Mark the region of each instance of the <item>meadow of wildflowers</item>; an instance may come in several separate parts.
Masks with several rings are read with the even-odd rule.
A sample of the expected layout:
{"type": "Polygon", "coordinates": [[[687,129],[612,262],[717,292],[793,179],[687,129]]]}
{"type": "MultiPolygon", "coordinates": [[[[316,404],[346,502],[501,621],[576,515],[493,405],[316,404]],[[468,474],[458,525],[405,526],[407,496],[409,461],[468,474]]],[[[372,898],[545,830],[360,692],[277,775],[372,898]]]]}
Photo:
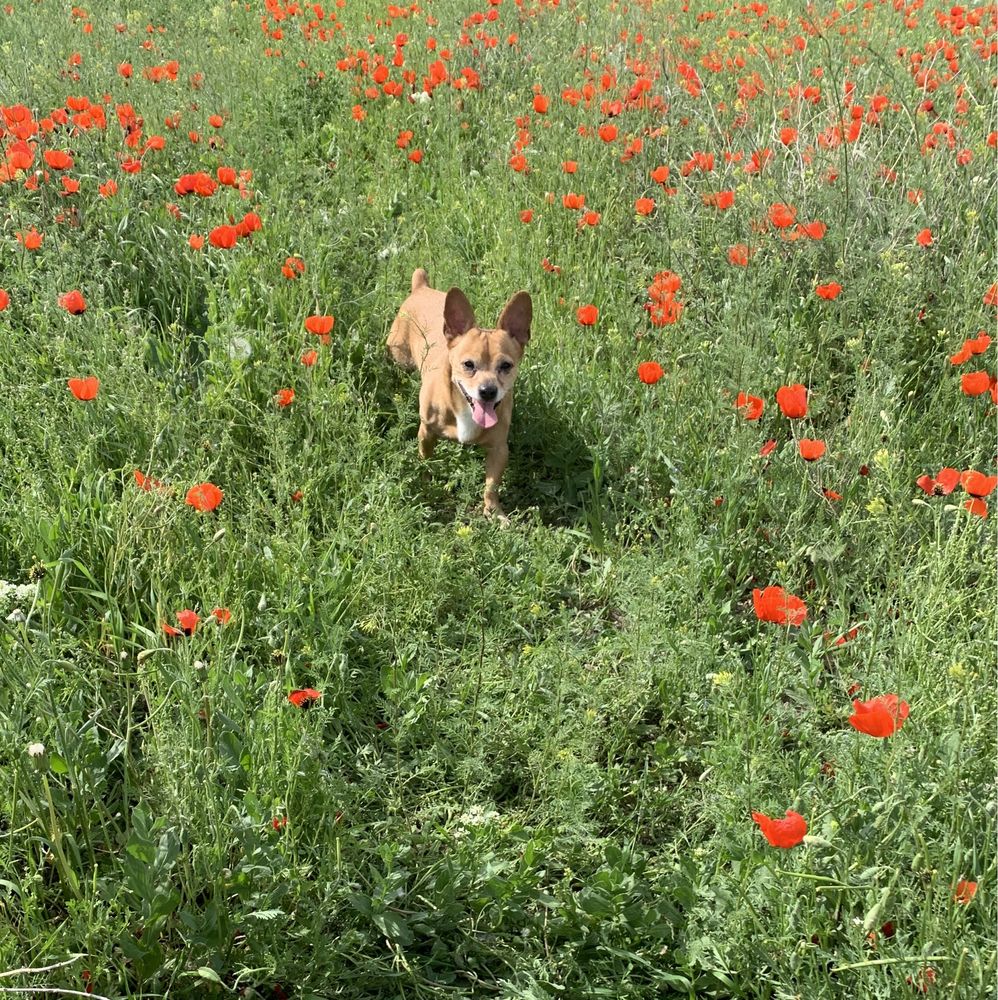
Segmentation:
{"type": "Polygon", "coordinates": [[[0,9],[0,977],[0,989],[100,996],[639,998],[994,997],[996,754],[995,605],[998,8],[914,0],[731,4],[549,0],[152,3],[81,6],[12,0],[0,9]],[[461,286],[485,323],[521,287],[534,299],[533,331],[517,384],[502,526],[480,515],[481,454],[443,444],[424,471],[417,457],[418,381],[386,360],[384,338],[417,266],[439,287],[461,286]]]}

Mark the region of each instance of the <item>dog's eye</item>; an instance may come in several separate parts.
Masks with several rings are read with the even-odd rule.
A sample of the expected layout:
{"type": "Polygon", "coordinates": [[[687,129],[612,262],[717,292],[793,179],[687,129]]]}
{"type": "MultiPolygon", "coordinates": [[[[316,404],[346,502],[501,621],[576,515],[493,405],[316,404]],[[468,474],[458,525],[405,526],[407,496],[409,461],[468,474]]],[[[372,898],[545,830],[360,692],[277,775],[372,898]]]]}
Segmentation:
{"type": "Polygon", "coordinates": [[[472,373],[475,369],[475,365],[474,361],[470,360],[463,361],[463,368],[467,371],[472,373]]]}
{"type": "Polygon", "coordinates": [[[512,369],[513,365],[507,361],[503,361],[498,366],[498,371],[503,374],[508,373],[512,369]]]}

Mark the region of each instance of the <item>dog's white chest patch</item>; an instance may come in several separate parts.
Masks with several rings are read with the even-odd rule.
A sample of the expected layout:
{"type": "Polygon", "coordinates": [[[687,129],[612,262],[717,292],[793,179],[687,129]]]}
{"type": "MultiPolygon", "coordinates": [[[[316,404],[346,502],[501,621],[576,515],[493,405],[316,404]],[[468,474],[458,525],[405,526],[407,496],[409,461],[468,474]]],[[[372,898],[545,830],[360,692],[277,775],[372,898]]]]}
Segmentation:
{"type": "Polygon", "coordinates": [[[465,403],[456,411],[457,432],[459,443],[470,443],[476,439],[480,431],[480,429],[473,419],[471,407],[465,403]]]}

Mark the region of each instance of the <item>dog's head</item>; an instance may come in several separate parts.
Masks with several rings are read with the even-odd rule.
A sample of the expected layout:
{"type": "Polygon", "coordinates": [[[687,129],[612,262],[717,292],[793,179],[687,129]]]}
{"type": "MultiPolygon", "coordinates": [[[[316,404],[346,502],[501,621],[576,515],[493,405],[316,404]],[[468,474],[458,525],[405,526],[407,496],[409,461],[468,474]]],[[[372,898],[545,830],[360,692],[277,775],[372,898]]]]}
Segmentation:
{"type": "Polygon", "coordinates": [[[524,291],[518,292],[507,302],[495,328],[481,328],[477,325],[473,311],[465,295],[458,288],[451,288],[446,295],[444,311],[444,332],[447,342],[452,378],[470,405],[475,423],[487,430],[499,421],[495,410],[512,388],[524,349],[530,338],[532,303],[529,294],[524,291]]]}

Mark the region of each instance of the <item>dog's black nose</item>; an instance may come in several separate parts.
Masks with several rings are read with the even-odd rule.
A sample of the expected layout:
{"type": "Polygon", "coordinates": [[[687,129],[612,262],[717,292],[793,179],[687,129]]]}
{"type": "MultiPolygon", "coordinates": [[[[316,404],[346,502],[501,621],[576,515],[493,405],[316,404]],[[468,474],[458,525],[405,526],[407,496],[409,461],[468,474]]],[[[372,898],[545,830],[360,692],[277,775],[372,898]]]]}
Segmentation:
{"type": "Polygon", "coordinates": [[[496,384],[483,384],[479,389],[479,399],[485,402],[490,402],[496,399],[498,391],[496,384]]]}

